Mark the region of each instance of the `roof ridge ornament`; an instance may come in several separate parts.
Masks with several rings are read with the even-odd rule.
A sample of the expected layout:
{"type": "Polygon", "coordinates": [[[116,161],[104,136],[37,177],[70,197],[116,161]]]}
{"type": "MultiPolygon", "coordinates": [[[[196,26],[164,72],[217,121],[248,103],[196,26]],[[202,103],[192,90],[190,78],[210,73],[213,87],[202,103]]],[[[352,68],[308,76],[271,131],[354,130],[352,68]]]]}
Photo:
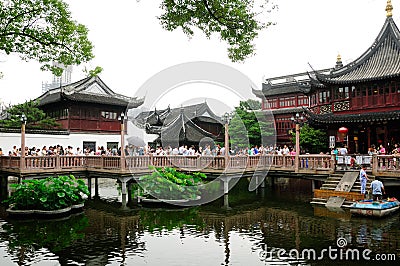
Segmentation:
{"type": "Polygon", "coordinates": [[[386,16],[388,17],[392,17],[392,13],[393,7],[391,1],[392,0],[387,0],[387,3],[385,11],[387,12],[386,16]]]}
{"type": "Polygon", "coordinates": [[[335,64],[335,69],[337,69],[343,67],[342,58],[341,60],[341,56],[339,53],[337,56],[336,66],[335,64]]]}

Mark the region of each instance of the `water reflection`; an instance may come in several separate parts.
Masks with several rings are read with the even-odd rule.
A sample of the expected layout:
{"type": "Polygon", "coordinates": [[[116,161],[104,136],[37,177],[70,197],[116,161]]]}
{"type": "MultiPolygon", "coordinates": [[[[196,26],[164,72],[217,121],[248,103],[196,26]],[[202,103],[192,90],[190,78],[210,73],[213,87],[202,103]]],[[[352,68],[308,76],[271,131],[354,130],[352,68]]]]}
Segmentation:
{"type": "MultiPolygon", "coordinates": [[[[288,179],[277,179],[274,188],[266,188],[257,192],[247,192],[248,180],[241,180],[227,198],[222,198],[208,205],[182,209],[148,208],[132,205],[126,206],[120,201],[101,197],[92,199],[86,206],[84,215],[57,222],[40,221],[23,223],[6,219],[5,213],[0,211],[1,222],[0,241],[0,264],[30,265],[44,261],[62,265],[278,265],[326,265],[339,263],[326,257],[322,260],[295,260],[287,256],[279,258],[261,256],[275,249],[295,250],[314,249],[318,252],[331,246],[337,248],[337,241],[340,237],[346,240],[348,248],[371,249],[374,253],[394,253],[400,260],[400,231],[399,214],[381,220],[351,217],[347,211],[336,212],[315,208],[309,204],[312,186],[311,181],[288,179]]],[[[368,261],[341,261],[340,265],[368,265],[368,261]]]]}
{"type": "Polygon", "coordinates": [[[7,251],[11,259],[21,265],[24,264],[29,264],[41,259],[43,255],[48,259],[52,256],[51,254],[57,253],[70,246],[76,241],[84,238],[84,234],[83,232],[88,225],[88,218],[83,214],[76,214],[65,218],[52,220],[29,220],[2,222],[1,226],[0,237],[3,245],[7,247],[7,251]]]}

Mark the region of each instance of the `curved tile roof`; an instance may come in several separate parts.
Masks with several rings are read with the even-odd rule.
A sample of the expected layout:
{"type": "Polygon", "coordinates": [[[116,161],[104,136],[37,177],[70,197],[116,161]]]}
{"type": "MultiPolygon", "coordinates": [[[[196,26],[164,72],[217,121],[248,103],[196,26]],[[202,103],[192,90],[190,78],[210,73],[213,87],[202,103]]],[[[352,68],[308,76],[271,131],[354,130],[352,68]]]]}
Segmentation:
{"type": "Polygon", "coordinates": [[[362,82],[372,80],[378,80],[400,76],[400,32],[392,17],[387,17],[385,22],[380,32],[372,46],[357,59],[351,63],[346,65],[341,68],[333,70],[328,74],[316,73],[317,79],[324,83],[338,84],[342,84],[362,82]]]}
{"type": "Polygon", "coordinates": [[[208,137],[213,139],[217,138],[213,134],[201,128],[197,125],[182,111],[179,116],[175,118],[175,120],[171,122],[168,126],[161,128],[161,138],[166,141],[174,141],[178,139],[181,141],[200,142],[204,137],[208,137]]]}
{"type": "Polygon", "coordinates": [[[222,123],[221,118],[214,113],[206,102],[174,108],[167,107],[167,109],[141,112],[135,117],[135,121],[140,125],[149,124],[152,126],[157,125],[168,125],[176,119],[179,115],[180,117],[182,110],[188,118],[192,120],[196,118],[199,120],[206,121],[214,123],[222,123]]]}
{"type": "Polygon", "coordinates": [[[307,113],[309,117],[308,121],[312,124],[322,125],[323,124],[336,124],[351,123],[374,122],[393,120],[400,120],[400,111],[378,112],[367,112],[355,114],[339,114],[341,115],[331,113],[319,115],[308,111],[307,113]]]}
{"type": "Polygon", "coordinates": [[[135,96],[134,98],[125,96],[121,94],[116,93],[109,88],[98,76],[94,77],[88,77],[73,83],[49,90],[35,100],[39,100],[39,106],[47,105],[47,104],[60,102],[61,100],[66,99],[77,102],[94,103],[114,105],[121,106],[126,106],[131,103],[131,108],[139,106],[143,103],[144,99],[139,99],[135,96]]]}
{"type": "MultiPolygon", "coordinates": [[[[313,86],[316,87],[325,87],[316,79],[315,74],[307,72],[300,73],[291,75],[281,76],[266,79],[262,84],[262,88],[263,89],[259,90],[252,88],[252,93],[260,98],[277,96],[302,93],[303,94],[309,93],[313,86]]],[[[317,70],[317,73],[326,73],[331,70],[330,68],[326,69],[317,70]]]]}

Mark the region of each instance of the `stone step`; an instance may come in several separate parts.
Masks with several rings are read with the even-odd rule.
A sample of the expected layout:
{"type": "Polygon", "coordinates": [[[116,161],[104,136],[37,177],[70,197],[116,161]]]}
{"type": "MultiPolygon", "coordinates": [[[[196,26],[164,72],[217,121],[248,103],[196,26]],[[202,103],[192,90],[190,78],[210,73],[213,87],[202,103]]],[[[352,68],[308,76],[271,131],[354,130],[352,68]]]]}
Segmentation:
{"type": "Polygon", "coordinates": [[[311,202],[310,203],[312,204],[325,205],[327,201],[327,199],[317,198],[313,198],[311,202]]]}
{"type": "Polygon", "coordinates": [[[335,190],[335,187],[322,187],[319,189],[326,190],[335,190]]]}
{"type": "Polygon", "coordinates": [[[333,183],[338,184],[339,182],[339,180],[327,180],[323,183],[333,183]]]}
{"type": "MultiPolygon", "coordinates": [[[[319,205],[323,205],[325,206],[327,202],[327,199],[317,198],[313,198],[311,202],[309,203],[319,205]]],[[[354,202],[353,201],[349,201],[345,200],[341,207],[344,208],[350,208],[354,202]]]]}
{"type": "Polygon", "coordinates": [[[328,177],[327,180],[338,181],[342,180],[341,179],[341,177],[328,177]]]}
{"type": "Polygon", "coordinates": [[[322,187],[333,188],[331,187],[336,188],[337,186],[337,184],[323,184],[322,187]]]}
{"type": "Polygon", "coordinates": [[[325,183],[321,186],[323,187],[324,186],[334,187],[332,186],[337,187],[338,183],[334,183],[328,182],[329,183],[325,183]]]}

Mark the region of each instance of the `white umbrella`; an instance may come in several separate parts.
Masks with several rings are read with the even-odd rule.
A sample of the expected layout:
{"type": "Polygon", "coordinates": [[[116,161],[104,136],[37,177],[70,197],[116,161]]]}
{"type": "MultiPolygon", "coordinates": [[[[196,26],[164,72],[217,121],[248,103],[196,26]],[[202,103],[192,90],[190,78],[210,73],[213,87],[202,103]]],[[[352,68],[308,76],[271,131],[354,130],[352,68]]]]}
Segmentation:
{"type": "Polygon", "coordinates": [[[142,147],[146,146],[146,145],[145,141],[141,138],[137,136],[130,136],[132,137],[128,137],[127,140],[129,144],[137,147],[142,147]]]}

